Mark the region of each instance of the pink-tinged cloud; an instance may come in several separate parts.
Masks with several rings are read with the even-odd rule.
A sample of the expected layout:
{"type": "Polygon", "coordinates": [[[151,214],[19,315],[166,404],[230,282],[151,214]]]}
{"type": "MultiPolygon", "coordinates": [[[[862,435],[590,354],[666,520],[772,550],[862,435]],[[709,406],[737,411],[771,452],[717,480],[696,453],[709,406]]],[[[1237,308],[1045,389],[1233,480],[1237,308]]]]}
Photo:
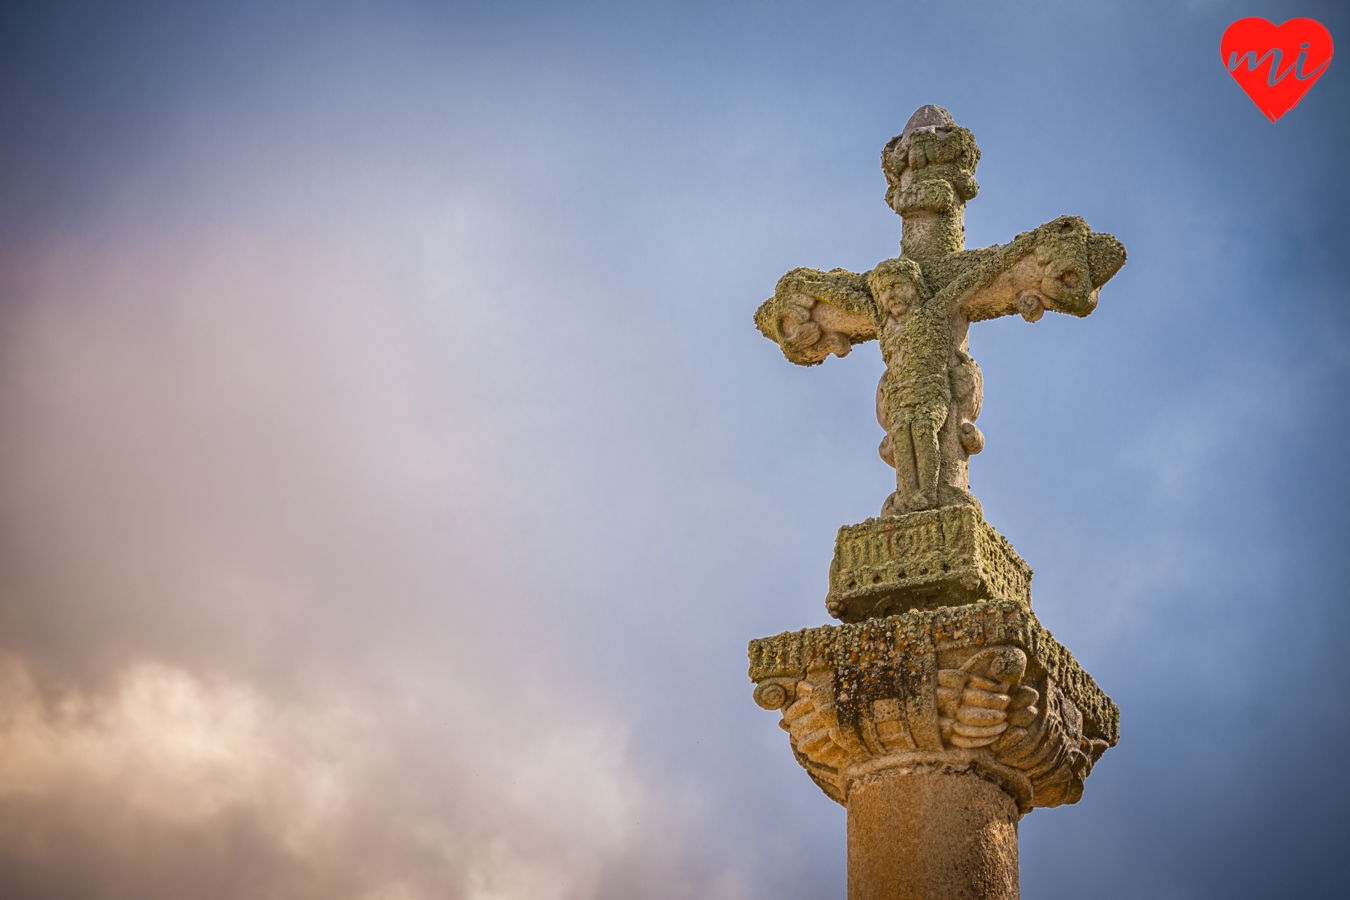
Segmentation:
{"type": "MultiPolygon", "coordinates": [[[[628,759],[626,730],[560,679],[546,677],[511,627],[534,603],[500,580],[495,548],[454,522],[492,520],[419,401],[420,383],[381,295],[362,283],[360,271],[319,250],[220,238],[208,246],[114,242],[41,247],[6,270],[5,344],[0,387],[4,647],[0,673],[0,877],[26,896],[543,899],[595,896],[616,871],[658,871],[680,853],[676,824],[656,846],[634,824],[668,819],[665,802],[628,759]]],[[[667,878],[669,896],[685,895],[680,880],[667,878]]]]}

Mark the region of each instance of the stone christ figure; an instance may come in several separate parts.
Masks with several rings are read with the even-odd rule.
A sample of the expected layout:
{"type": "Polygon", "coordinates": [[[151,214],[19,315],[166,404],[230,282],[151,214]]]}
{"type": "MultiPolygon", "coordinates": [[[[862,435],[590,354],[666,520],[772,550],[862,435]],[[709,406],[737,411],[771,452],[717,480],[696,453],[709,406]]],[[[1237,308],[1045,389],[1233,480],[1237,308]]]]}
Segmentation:
{"type": "Polygon", "coordinates": [[[956,125],[947,110],[931,105],[920,108],[882,151],[882,167],[888,183],[887,204],[904,219],[900,257],[884,261],[867,273],[794,269],[781,278],[773,295],[754,314],[760,332],[780,345],[787,359],[801,365],[818,365],[830,355],[845,356],[854,344],[878,338],[886,367],[877,391],[877,418],[887,433],[880,446],[881,457],[896,470],[896,491],[883,503],[882,517],[948,506],[980,506],[969,489],[968,460],[983,448],[984,437],[974,423],[982,402],[982,374],[969,354],[968,323],[1016,313],[1035,323],[1046,309],[1081,317],[1095,309],[1099,290],[1126,262],[1125,247],[1111,235],[1094,233],[1081,218],[1064,216],[1016,237],[1006,245],[964,250],[964,206],[979,190],[973,173],[981,155],[971,131],[956,125]]]}

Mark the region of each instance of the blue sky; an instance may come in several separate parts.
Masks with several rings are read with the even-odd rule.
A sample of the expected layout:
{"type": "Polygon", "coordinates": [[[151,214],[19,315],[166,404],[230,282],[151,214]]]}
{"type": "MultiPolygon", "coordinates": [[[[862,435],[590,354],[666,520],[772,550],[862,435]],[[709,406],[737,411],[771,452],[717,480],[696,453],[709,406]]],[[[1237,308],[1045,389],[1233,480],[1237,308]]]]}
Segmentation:
{"type": "Polygon", "coordinates": [[[1122,239],[1131,256],[1091,317],[978,323],[970,344],[985,373],[984,450],[971,464],[986,517],[1035,568],[1034,609],[1122,707],[1122,740],[1094,770],[1082,802],[1021,821],[1022,884],[1027,897],[1308,897],[1335,891],[1344,826],[1348,594],[1341,575],[1347,394],[1347,89],[1337,61],[1280,122],[1271,124],[1221,68],[1218,39],[1233,19],[1313,17],[1343,35],[1348,17],[1334,3],[989,3],[917,4],[9,4],[0,14],[0,685],[0,873],[25,896],[496,898],[842,896],[845,815],[798,770],[774,718],[750,702],[746,641],[820,623],[834,531],[876,513],[890,488],[871,405],[882,362],[873,344],[812,370],[790,366],[750,317],[789,267],[867,269],[897,252],[901,221],[886,207],[878,152],[920,104],[944,105],[981,143],[980,194],[967,208],[968,247],[990,245],[1065,213],[1122,239]]]}

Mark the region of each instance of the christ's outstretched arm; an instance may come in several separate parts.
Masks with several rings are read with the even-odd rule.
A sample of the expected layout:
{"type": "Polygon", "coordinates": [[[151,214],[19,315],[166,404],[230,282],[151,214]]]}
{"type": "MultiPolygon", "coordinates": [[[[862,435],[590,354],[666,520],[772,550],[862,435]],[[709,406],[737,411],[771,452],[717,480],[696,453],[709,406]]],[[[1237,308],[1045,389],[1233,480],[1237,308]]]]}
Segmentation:
{"type": "Polygon", "coordinates": [[[943,292],[956,301],[965,319],[973,322],[1017,313],[1034,323],[1047,309],[1080,317],[1088,315],[1096,307],[1098,290],[1123,266],[1126,256],[1125,247],[1110,234],[1094,233],[1081,218],[1066,215],[1018,236],[1004,247],[965,252],[969,260],[961,273],[943,292]]]}
{"type": "Polygon", "coordinates": [[[832,354],[842,357],[848,354],[852,345],[878,337],[879,314],[865,275],[837,269],[826,272],[798,267],[779,279],[774,296],[761,305],[755,315],[756,326],[763,334],[780,345],[787,359],[800,365],[817,365],[832,354]]]}

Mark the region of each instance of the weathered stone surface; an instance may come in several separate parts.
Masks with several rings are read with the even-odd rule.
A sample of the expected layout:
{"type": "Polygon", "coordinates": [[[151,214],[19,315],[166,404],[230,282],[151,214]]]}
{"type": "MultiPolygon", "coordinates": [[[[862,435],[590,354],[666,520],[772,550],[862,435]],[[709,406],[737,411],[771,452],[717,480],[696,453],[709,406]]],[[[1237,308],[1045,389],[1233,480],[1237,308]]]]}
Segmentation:
{"type": "Polygon", "coordinates": [[[1094,233],[1080,217],[1064,216],[1015,237],[1008,245],[964,250],[964,206],[979,190],[973,174],[981,154],[971,132],[954,124],[945,109],[922,107],[882,152],[882,165],[888,184],[886,201],[904,220],[900,257],[882,262],[868,273],[798,268],[787,273],[755,314],[756,326],[795,363],[815,366],[832,354],[845,357],[854,344],[878,338],[887,368],[878,386],[877,415],[886,434],[878,451],[896,471],[896,490],[881,507],[883,516],[950,506],[980,507],[969,487],[969,457],[982,451],[985,439],[975,423],[982,405],[982,372],[969,353],[969,323],[1016,313],[1033,323],[1049,310],[1082,317],[1096,308],[1099,290],[1126,262],[1125,247],[1111,235],[1094,233]]]}
{"type": "Polygon", "coordinates": [[[897,766],[959,763],[1000,784],[1022,810],[1077,802],[1093,765],[1118,739],[1119,709],[1020,601],[992,601],[927,610],[840,626],[823,626],[750,642],[749,654],[757,704],[781,711],[795,757],[827,795],[847,806],[851,785],[859,777],[897,766]]]}
{"type": "Polygon", "coordinates": [[[848,897],[852,900],[957,900],[1015,900],[1019,897],[1017,829],[1019,814],[1016,804],[999,786],[960,764],[895,767],[857,780],[851,792],[848,809],[848,897]]]}
{"type": "Polygon", "coordinates": [[[872,520],[839,529],[826,604],[829,614],[848,623],[918,609],[960,604],[989,599],[1014,599],[1031,606],[1031,570],[1004,537],[987,524],[977,510],[967,507],[951,507],[872,520]]]}
{"type": "Polygon", "coordinates": [[[976,424],[983,401],[983,374],[969,352],[969,323],[1015,314],[1036,323],[1047,309],[1083,318],[1096,308],[1100,288],[1125,264],[1125,247],[1111,235],[1094,233],[1080,217],[1063,216],[992,248],[964,250],[964,207],[980,190],[974,174],[981,154],[972,134],[938,106],[921,107],[882,152],[887,204],[904,219],[900,254],[864,273],[800,268],[787,272],[755,314],[755,324],[794,364],[815,365],[864,341],[878,340],[886,367],[877,389],[875,413],[885,433],[878,452],[896,471],[896,490],[883,502],[879,518],[839,529],[826,609],[847,624],[807,629],[750,642],[750,672],[759,706],[780,711],[796,759],[825,793],[848,808],[850,900],[1017,899],[1017,820],[1032,808],[1077,802],[1094,764],[1119,738],[1119,709],[1031,613],[1031,570],[1005,539],[986,523],[969,483],[969,457],[982,451],[986,439],[976,424]]]}

